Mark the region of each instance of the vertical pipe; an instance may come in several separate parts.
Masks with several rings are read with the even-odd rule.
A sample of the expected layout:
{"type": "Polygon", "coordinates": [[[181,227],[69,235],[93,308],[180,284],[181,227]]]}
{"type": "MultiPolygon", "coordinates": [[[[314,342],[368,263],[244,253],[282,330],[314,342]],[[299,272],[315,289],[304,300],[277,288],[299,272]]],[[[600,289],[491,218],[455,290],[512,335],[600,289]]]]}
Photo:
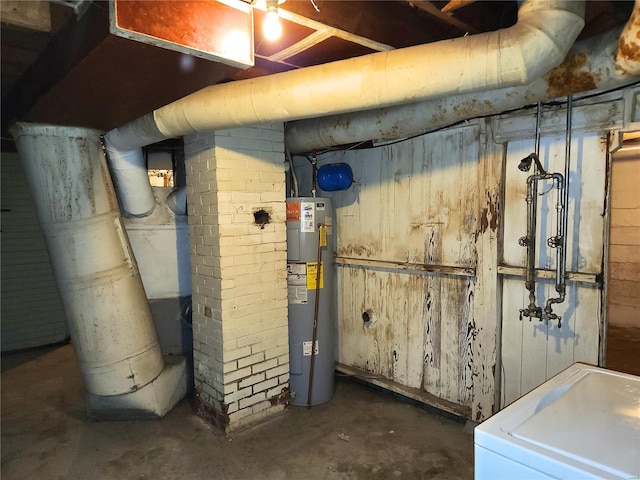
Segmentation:
{"type": "Polygon", "coordinates": [[[572,97],[570,94],[567,99],[567,118],[566,122],[567,126],[566,137],[565,163],[564,178],[563,202],[564,206],[564,212],[562,220],[562,266],[560,272],[560,277],[562,284],[560,293],[564,296],[566,292],[567,249],[568,237],[568,219],[569,197],[569,191],[571,164],[570,158],[571,154],[572,128],[572,97]]]}
{"type": "Polygon", "coordinates": [[[307,405],[310,409],[312,402],[313,377],[315,364],[315,347],[317,339],[318,316],[319,312],[319,299],[320,289],[322,257],[322,237],[324,225],[320,224],[318,226],[318,249],[316,270],[314,308],[312,334],[311,352],[310,367],[307,400],[307,405]]]}
{"type": "Polygon", "coordinates": [[[528,206],[527,227],[527,246],[526,287],[529,291],[529,310],[537,309],[535,301],[535,269],[536,247],[537,213],[538,179],[540,160],[539,162],[541,131],[542,109],[542,103],[538,101],[537,108],[536,123],[535,144],[534,175],[530,176],[527,181],[527,202],[528,206]]]}

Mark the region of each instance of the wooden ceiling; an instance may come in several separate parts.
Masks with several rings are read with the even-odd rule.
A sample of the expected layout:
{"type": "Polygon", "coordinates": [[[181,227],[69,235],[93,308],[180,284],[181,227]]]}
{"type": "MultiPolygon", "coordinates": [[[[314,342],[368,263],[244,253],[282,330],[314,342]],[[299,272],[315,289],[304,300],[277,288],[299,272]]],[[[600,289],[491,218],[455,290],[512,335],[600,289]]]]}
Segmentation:
{"type": "MultiPolygon", "coordinates": [[[[2,0],[1,60],[2,86],[2,131],[15,119],[26,121],[97,128],[105,131],[118,126],[208,85],[266,75],[282,71],[329,62],[393,48],[398,48],[495,30],[513,25],[517,17],[517,2],[460,0],[444,1],[382,1],[288,0],[280,6],[280,15],[283,20],[283,35],[279,41],[270,43],[263,39],[260,30],[263,12],[255,9],[255,66],[242,69],[200,58],[185,56],[177,52],[115,36],[109,32],[109,6],[107,2],[83,0],[30,1],[2,0]],[[26,5],[39,9],[39,22],[24,21],[25,13],[17,12],[26,5]]],[[[634,2],[588,1],[584,37],[602,32],[627,21],[634,2]]]]}

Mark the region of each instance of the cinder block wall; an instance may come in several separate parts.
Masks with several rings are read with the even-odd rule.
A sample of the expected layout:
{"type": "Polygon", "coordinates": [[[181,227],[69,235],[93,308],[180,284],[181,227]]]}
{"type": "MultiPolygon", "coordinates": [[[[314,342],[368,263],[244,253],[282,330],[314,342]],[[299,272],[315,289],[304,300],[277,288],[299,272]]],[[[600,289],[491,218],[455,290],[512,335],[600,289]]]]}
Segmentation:
{"type": "Polygon", "coordinates": [[[289,398],[288,320],[287,315],[284,135],[282,123],[189,136],[185,138],[192,281],[194,356],[194,369],[197,413],[204,419],[228,432],[255,422],[282,411],[289,398]]]}

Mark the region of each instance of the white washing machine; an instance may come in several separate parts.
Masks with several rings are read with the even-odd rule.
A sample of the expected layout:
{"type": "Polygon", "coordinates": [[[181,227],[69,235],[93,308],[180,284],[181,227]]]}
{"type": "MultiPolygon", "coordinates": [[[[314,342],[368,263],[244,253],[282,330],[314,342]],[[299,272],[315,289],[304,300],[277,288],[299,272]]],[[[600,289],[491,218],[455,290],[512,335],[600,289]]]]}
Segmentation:
{"type": "Polygon", "coordinates": [[[508,406],[476,427],[474,432],[475,452],[475,480],[562,479],[640,479],[640,377],[577,363],[567,369],[508,406]]]}

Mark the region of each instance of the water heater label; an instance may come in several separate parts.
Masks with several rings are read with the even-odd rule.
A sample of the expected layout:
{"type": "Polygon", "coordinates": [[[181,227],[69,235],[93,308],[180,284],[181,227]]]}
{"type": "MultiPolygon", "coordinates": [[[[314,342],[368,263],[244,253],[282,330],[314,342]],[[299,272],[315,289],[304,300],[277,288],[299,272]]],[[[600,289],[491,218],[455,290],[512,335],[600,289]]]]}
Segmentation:
{"type": "Polygon", "coordinates": [[[288,286],[288,304],[308,304],[308,292],[305,286],[288,286]]]}
{"type": "MultiPolygon", "coordinates": [[[[308,262],[306,265],[306,270],[307,290],[316,290],[317,266],[317,262],[308,262]]],[[[324,273],[324,266],[321,262],[320,270],[319,283],[320,283],[319,287],[320,289],[324,288],[324,279],[323,281],[324,273]]]]}
{"type": "MultiPolygon", "coordinates": [[[[303,356],[311,356],[312,353],[311,350],[312,341],[305,341],[307,342],[303,342],[303,356]]],[[[315,344],[314,355],[318,355],[319,351],[318,346],[318,341],[316,340],[315,344]]]]}
{"type": "Polygon", "coordinates": [[[320,246],[326,247],[327,245],[327,229],[325,225],[320,225],[319,228],[320,236],[319,243],[320,241],[320,246]]]}
{"type": "Polygon", "coordinates": [[[307,281],[307,270],[306,263],[288,262],[287,265],[287,274],[288,298],[289,304],[308,304],[307,281]]]}
{"type": "Polygon", "coordinates": [[[333,220],[332,222],[332,217],[329,213],[325,213],[325,219],[326,233],[330,235],[332,234],[332,226],[333,220]]]}
{"type": "Polygon", "coordinates": [[[314,232],[315,230],[315,202],[301,202],[300,207],[301,217],[301,222],[300,231],[305,233],[314,232]]]}
{"type": "Polygon", "coordinates": [[[287,202],[286,207],[286,221],[300,221],[300,202],[287,202]]]}

